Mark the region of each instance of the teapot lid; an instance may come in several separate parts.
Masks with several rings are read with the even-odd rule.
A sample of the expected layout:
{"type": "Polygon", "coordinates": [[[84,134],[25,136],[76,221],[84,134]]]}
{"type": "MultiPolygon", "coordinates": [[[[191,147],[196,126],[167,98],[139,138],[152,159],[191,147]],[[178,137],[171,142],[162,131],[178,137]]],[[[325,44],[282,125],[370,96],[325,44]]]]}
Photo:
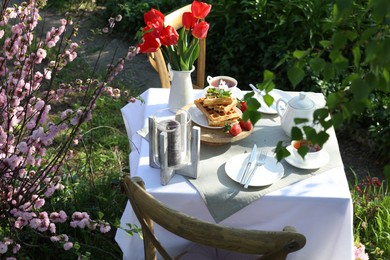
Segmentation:
{"type": "Polygon", "coordinates": [[[307,97],[305,93],[301,92],[298,94],[300,95],[293,98],[289,101],[289,105],[294,108],[297,109],[309,109],[313,108],[315,104],[314,103],[309,97],[307,97]]]}

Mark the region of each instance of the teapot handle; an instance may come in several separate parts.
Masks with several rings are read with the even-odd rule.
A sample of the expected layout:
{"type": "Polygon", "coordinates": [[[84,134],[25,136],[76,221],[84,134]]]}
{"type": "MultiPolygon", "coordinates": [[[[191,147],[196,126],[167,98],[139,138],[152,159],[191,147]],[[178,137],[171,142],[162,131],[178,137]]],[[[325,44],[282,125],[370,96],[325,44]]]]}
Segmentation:
{"type": "Polygon", "coordinates": [[[207,82],[210,84],[212,77],[208,75],[207,78],[207,82]]]}
{"type": "Polygon", "coordinates": [[[276,107],[277,113],[278,113],[280,117],[282,117],[286,110],[285,109],[283,110],[280,109],[280,103],[284,103],[284,106],[287,107],[287,100],[283,98],[279,98],[281,99],[278,99],[276,103],[276,107]]]}

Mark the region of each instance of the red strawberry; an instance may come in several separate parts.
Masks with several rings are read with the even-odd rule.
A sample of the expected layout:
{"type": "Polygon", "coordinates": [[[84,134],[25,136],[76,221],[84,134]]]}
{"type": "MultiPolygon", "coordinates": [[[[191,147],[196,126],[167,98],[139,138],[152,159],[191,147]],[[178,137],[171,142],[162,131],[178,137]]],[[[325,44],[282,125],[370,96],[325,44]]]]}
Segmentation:
{"type": "Polygon", "coordinates": [[[229,132],[232,136],[236,136],[241,133],[242,130],[239,124],[235,124],[231,126],[229,130],[229,132]]]}
{"type": "Polygon", "coordinates": [[[239,109],[243,112],[245,112],[247,109],[247,103],[244,101],[240,101],[239,105],[239,109]]]}
{"type": "Polygon", "coordinates": [[[240,120],[240,124],[241,128],[246,130],[249,131],[253,129],[253,125],[250,120],[249,118],[245,123],[243,120],[240,120]]]}

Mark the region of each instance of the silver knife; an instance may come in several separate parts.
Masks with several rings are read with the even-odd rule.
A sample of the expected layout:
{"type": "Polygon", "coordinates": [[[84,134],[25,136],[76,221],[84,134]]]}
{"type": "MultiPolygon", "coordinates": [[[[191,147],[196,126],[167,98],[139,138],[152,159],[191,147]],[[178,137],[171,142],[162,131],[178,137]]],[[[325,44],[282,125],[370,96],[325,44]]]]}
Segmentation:
{"type": "Polygon", "coordinates": [[[257,152],[257,146],[255,143],[251,152],[249,160],[245,168],[240,181],[240,184],[245,184],[246,174],[247,176],[248,171],[250,168],[253,162],[255,161],[257,152]]]}

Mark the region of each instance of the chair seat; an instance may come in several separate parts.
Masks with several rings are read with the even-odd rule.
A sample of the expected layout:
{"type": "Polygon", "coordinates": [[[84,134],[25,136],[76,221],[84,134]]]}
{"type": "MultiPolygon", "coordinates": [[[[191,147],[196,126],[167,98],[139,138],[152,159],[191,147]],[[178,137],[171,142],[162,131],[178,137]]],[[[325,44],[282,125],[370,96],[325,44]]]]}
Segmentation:
{"type": "Polygon", "coordinates": [[[194,243],[190,243],[192,244],[182,253],[174,259],[183,260],[254,260],[259,258],[259,256],[253,255],[244,254],[233,252],[206,246],[194,243]]]}

